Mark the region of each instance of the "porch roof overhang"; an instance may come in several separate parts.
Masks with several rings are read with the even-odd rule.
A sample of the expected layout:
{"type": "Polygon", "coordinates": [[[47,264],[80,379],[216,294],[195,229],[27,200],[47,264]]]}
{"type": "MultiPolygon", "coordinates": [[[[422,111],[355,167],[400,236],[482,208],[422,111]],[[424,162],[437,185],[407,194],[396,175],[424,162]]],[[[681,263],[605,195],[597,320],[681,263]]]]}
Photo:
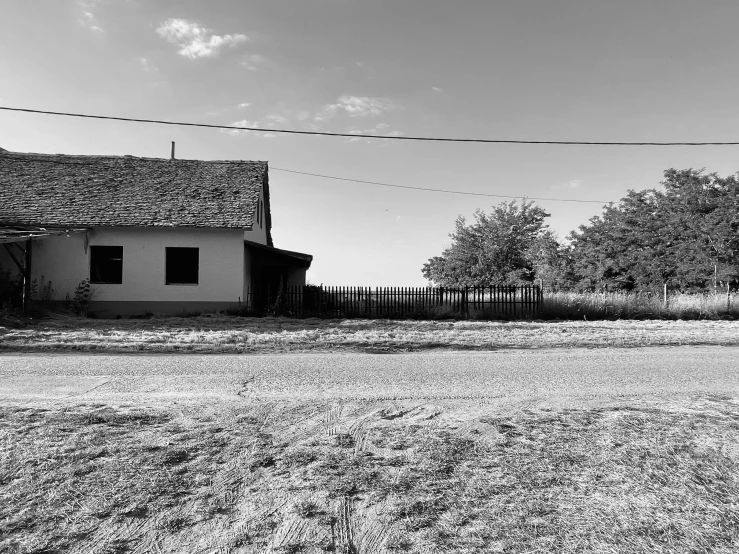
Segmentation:
{"type": "Polygon", "coordinates": [[[7,243],[23,242],[47,237],[51,236],[66,235],[73,233],[83,233],[87,231],[87,228],[50,226],[10,225],[0,224],[0,244],[7,243]]]}
{"type": "Polygon", "coordinates": [[[280,249],[255,242],[247,240],[244,240],[245,246],[270,253],[280,257],[290,258],[296,261],[300,261],[304,264],[306,269],[310,268],[312,262],[313,256],[308,254],[285,250],[280,249]]]}

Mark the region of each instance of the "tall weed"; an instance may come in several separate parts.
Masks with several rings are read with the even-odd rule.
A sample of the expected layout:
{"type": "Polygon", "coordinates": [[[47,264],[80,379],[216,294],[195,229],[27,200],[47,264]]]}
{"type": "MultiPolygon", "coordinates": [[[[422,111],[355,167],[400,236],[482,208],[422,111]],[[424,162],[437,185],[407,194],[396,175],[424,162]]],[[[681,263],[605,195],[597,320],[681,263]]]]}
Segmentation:
{"type": "Polygon", "coordinates": [[[661,296],[652,294],[623,292],[591,293],[559,292],[545,292],[538,317],[545,319],[723,319],[739,318],[739,300],[735,294],[691,293],[669,293],[666,300],[661,296]]]}

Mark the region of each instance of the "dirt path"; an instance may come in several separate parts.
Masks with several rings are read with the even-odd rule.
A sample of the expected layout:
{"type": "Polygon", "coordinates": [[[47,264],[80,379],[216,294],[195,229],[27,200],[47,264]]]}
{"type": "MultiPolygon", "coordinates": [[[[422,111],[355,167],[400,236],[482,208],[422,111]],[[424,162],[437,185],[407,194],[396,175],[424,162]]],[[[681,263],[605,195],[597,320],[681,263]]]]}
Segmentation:
{"type": "Polygon", "coordinates": [[[94,402],[166,405],[175,403],[280,401],[398,401],[475,400],[491,405],[518,402],[582,402],[621,398],[671,397],[704,393],[733,395],[739,392],[739,347],[677,347],[632,349],[514,350],[495,352],[437,352],[387,355],[357,354],[297,354],[249,356],[229,355],[0,355],[0,403],[65,403],[94,402]]]}

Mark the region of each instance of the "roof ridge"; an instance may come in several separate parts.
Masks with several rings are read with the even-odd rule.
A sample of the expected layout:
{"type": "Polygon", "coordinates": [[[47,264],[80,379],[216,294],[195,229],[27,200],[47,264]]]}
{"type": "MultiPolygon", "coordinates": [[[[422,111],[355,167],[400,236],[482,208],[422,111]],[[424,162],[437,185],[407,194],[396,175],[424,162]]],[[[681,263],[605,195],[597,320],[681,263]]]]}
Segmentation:
{"type": "Polygon", "coordinates": [[[98,159],[112,159],[116,160],[129,159],[149,161],[176,162],[218,163],[230,163],[237,164],[241,163],[254,164],[268,164],[267,160],[205,160],[177,158],[163,158],[136,156],[127,154],[123,155],[95,154],[71,154],[47,153],[25,152],[10,151],[0,147],[0,153],[17,155],[25,157],[73,158],[98,159]]]}

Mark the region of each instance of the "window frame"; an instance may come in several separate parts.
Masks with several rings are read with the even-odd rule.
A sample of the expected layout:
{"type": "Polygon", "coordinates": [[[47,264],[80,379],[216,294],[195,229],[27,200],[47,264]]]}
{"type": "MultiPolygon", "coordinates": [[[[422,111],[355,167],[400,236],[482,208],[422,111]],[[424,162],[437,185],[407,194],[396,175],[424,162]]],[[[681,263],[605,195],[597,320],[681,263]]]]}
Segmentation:
{"type": "Polygon", "coordinates": [[[164,254],[164,286],[199,286],[200,282],[200,257],[199,255],[200,247],[182,246],[166,246],[164,254]],[[168,279],[168,251],[171,250],[192,250],[196,251],[197,255],[196,278],[196,282],[170,282],[168,279]]]}
{"type": "MultiPolygon", "coordinates": [[[[90,251],[88,274],[90,284],[119,285],[123,284],[124,247],[121,245],[108,245],[103,244],[99,245],[89,245],[90,251]],[[120,281],[103,281],[93,280],[93,252],[100,248],[120,248],[120,281]]],[[[106,260],[117,259],[115,258],[107,257],[106,260]]]]}

